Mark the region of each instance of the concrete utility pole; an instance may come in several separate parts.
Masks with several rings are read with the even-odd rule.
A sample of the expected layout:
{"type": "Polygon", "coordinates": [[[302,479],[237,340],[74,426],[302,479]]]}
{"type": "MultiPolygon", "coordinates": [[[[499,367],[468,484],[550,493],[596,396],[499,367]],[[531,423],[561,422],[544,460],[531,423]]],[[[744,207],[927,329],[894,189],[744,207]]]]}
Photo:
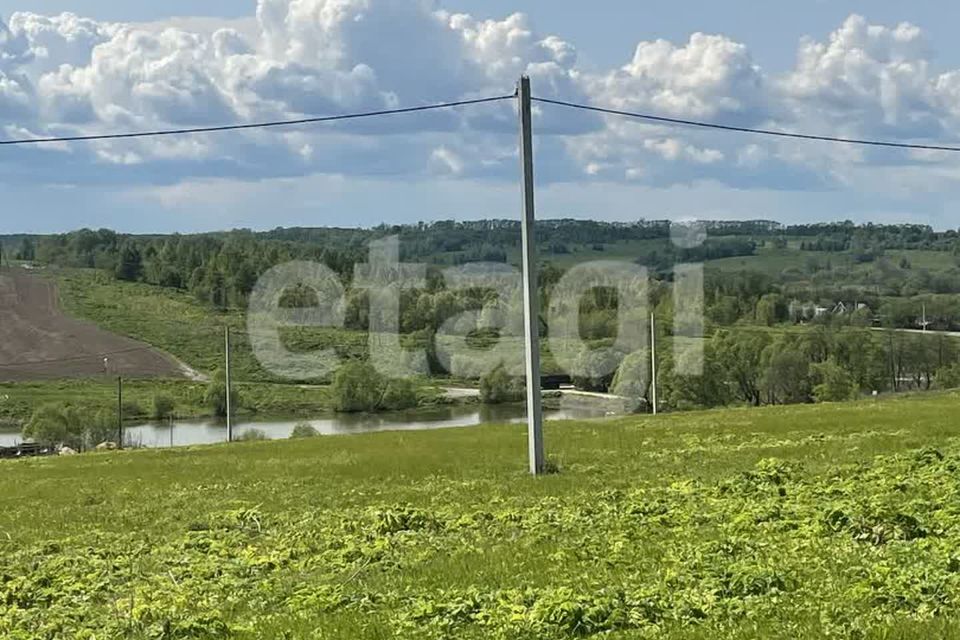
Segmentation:
{"type": "Polygon", "coordinates": [[[656,332],[655,315],[651,312],[650,321],[650,333],[651,375],[651,402],[653,415],[657,415],[658,411],[657,396],[657,374],[656,351],[656,332]]]}
{"type": "Polygon", "coordinates": [[[122,376],[118,376],[117,381],[117,398],[118,406],[117,404],[118,427],[118,440],[117,445],[118,449],[122,449],[124,442],[123,414],[122,401],[122,376]]]}
{"type": "Polygon", "coordinates": [[[230,330],[229,325],[225,329],[225,382],[226,414],[227,438],[229,443],[233,441],[232,411],[231,402],[231,370],[230,355],[231,351],[230,330]]]}
{"type": "Polygon", "coordinates": [[[521,76],[518,87],[520,130],[520,155],[522,170],[523,213],[522,226],[522,247],[523,289],[525,320],[524,324],[526,359],[526,382],[528,429],[528,444],[530,472],[534,475],[543,474],[546,470],[542,423],[542,408],[539,343],[539,308],[535,235],[535,212],[532,125],[531,92],[529,76],[521,76]]]}

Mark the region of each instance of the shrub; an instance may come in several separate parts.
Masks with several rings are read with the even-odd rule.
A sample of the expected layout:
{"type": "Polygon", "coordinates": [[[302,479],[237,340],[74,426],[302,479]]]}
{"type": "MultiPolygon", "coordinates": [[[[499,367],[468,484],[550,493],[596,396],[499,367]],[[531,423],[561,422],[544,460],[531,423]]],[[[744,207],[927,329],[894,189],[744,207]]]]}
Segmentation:
{"type": "Polygon", "coordinates": [[[54,445],[64,445],[76,449],[82,448],[83,432],[79,414],[75,408],[64,405],[48,404],[36,409],[24,431],[24,436],[35,440],[39,442],[54,445]]]}
{"type": "Polygon", "coordinates": [[[622,356],[608,349],[592,349],[584,348],[579,355],[576,364],[576,374],[572,376],[574,385],[579,389],[586,391],[599,392],[607,392],[620,363],[622,356]]]}
{"type": "Polygon", "coordinates": [[[251,429],[241,434],[236,440],[239,442],[246,442],[265,441],[269,439],[264,431],[257,429],[251,429]]]}
{"type": "Polygon", "coordinates": [[[354,412],[373,411],[378,408],[385,389],[385,382],[382,377],[373,366],[367,363],[351,362],[341,367],[335,374],[331,388],[335,409],[340,412],[354,412]]]}
{"type": "Polygon", "coordinates": [[[498,404],[518,401],[523,398],[523,391],[520,384],[509,375],[502,363],[480,379],[480,401],[485,404],[498,404]]]}
{"type": "Polygon", "coordinates": [[[321,434],[309,423],[298,423],[294,428],[290,436],[290,439],[299,439],[316,437],[321,434]]]}
{"type": "MultiPolygon", "coordinates": [[[[204,399],[204,403],[213,413],[216,417],[226,417],[226,377],[225,373],[222,369],[218,369],[212,377],[207,389],[204,399]]],[[[241,406],[241,396],[236,387],[231,388],[231,401],[232,409],[235,410],[241,406]]]]}
{"type": "Polygon", "coordinates": [[[24,430],[24,436],[39,442],[52,445],[62,445],[78,451],[95,448],[99,444],[116,440],[117,431],[115,411],[103,409],[91,418],[84,416],[79,409],[65,404],[47,404],[37,409],[24,430]]]}
{"type": "Polygon", "coordinates": [[[99,445],[106,442],[112,442],[116,443],[118,436],[117,416],[115,410],[103,409],[97,413],[95,417],[86,430],[86,443],[89,448],[94,448],[99,445]]]}
{"type": "Polygon", "coordinates": [[[935,378],[936,386],[941,389],[951,389],[960,388],[960,363],[941,367],[937,372],[935,378]]]}
{"type": "Polygon", "coordinates": [[[412,408],[417,406],[417,397],[416,388],[412,381],[408,379],[394,379],[387,383],[380,402],[378,408],[388,410],[402,410],[412,408]]]}
{"type": "Polygon", "coordinates": [[[331,389],[335,410],[339,412],[361,412],[381,410],[400,410],[416,406],[418,402],[415,384],[410,379],[389,379],[382,375],[370,363],[352,362],[341,367],[334,376],[331,389]]]}
{"type": "Polygon", "coordinates": [[[645,411],[648,405],[648,395],[650,383],[650,365],[649,352],[645,349],[630,354],[624,358],[613,379],[611,387],[611,393],[629,399],[636,411],[645,411]]]}
{"type": "Polygon", "coordinates": [[[134,401],[124,401],[121,406],[122,412],[124,419],[144,417],[146,413],[140,404],[134,401]]]}
{"type": "Polygon", "coordinates": [[[161,420],[173,417],[175,408],[175,402],[170,396],[162,394],[156,394],[153,399],[153,417],[157,419],[161,420]]]}

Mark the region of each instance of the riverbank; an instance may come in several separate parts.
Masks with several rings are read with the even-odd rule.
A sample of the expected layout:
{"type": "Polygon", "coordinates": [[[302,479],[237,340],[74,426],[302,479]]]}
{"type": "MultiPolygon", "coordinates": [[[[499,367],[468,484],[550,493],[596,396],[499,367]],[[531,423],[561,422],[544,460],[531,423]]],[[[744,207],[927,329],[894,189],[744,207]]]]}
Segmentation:
{"type": "MultiPolygon", "coordinates": [[[[91,415],[103,410],[115,412],[117,407],[117,382],[115,378],[102,377],[94,379],[0,384],[0,425],[21,426],[28,422],[36,409],[46,404],[70,404],[91,415]]],[[[262,415],[307,416],[333,411],[333,403],[328,386],[266,383],[260,382],[239,382],[234,385],[241,401],[235,411],[238,418],[262,415]]],[[[181,379],[135,379],[123,381],[124,416],[128,420],[145,420],[152,417],[155,396],[166,396],[174,402],[174,414],[179,418],[207,418],[213,415],[211,409],[204,404],[207,384],[181,379]]],[[[448,404],[453,401],[446,398],[443,390],[427,380],[416,381],[418,405],[426,407],[448,404]]]]}
{"type": "MultiPolygon", "coordinates": [[[[488,424],[525,422],[526,410],[523,403],[488,406],[472,403],[461,403],[394,412],[314,415],[307,417],[284,416],[239,418],[233,423],[234,439],[241,440],[253,436],[259,439],[276,440],[289,439],[298,425],[309,425],[321,436],[349,435],[387,431],[417,431],[479,426],[488,424]]],[[[228,439],[225,420],[209,419],[184,419],[128,423],[124,430],[125,448],[147,448],[152,449],[227,443],[228,439]]],[[[544,408],[545,420],[578,420],[602,417],[607,413],[601,408],[555,406],[544,408]]],[[[0,431],[0,447],[17,445],[23,440],[19,431],[0,431]]]]}

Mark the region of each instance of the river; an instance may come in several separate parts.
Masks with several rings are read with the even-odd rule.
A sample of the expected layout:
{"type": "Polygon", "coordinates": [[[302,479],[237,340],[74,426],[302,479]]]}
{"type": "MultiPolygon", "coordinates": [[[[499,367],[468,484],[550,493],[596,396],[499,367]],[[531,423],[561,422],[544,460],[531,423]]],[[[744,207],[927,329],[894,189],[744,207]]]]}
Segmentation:
{"type": "MultiPolygon", "coordinates": [[[[234,438],[242,437],[244,433],[254,430],[260,431],[269,439],[287,439],[297,424],[308,423],[322,435],[340,435],[383,431],[424,430],[474,426],[493,423],[522,422],[527,419],[524,405],[474,406],[441,407],[400,412],[369,414],[331,414],[311,419],[266,419],[238,420],[234,426],[234,438]]],[[[206,419],[202,420],[176,420],[171,424],[154,422],[125,426],[125,441],[133,446],[149,448],[175,447],[221,443],[227,440],[225,423],[221,420],[206,419]]],[[[544,418],[548,420],[583,419],[602,417],[605,412],[597,409],[579,408],[544,410],[544,418]]],[[[18,432],[0,432],[0,446],[14,446],[23,440],[18,432]]]]}

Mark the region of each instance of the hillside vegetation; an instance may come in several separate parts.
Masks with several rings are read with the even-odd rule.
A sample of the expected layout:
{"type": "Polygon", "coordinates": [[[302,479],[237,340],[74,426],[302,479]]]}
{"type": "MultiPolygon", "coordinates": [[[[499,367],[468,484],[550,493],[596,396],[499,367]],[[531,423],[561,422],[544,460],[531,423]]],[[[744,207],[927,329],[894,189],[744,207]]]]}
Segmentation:
{"type": "MultiPolygon", "coordinates": [[[[763,221],[705,223],[703,236],[661,220],[615,223],[563,220],[539,223],[542,370],[545,374],[570,373],[579,389],[627,396],[638,409],[651,406],[648,346],[616,340],[626,334],[648,337],[647,312],[639,303],[620,309],[623,296],[648,301],[657,322],[658,405],[665,411],[732,406],[838,401],[878,393],[960,387],[960,345],[946,332],[960,328],[960,234],[917,225],[855,225],[848,223],[785,226],[763,221]],[[635,263],[624,271],[632,281],[571,293],[566,277],[593,259],[635,263]],[[688,297],[675,287],[675,264],[704,262],[703,308],[683,308],[688,297]],[[559,345],[551,339],[564,314],[576,314],[580,336],[559,345]],[[699,362],[699,351],[683,354],[675,346],[702,347],[703,376],[680,365],[686,360],[699,362]],[[704,340],[684,338],[684,322],[697,318],[686,330],[699,337],[701,316],[704,340]]],[[[284,328],[281,339],[292,353],[335,349],[341,366],[369,358],[370,298],[364,286],[353,279],[355,267],[368,261],[369,242],[396,234],[402,261],[428,263],[424,282],[400,291],[400,341],[409,350],[425,349],[429,368],[416,384],[421,399],[433,400],[437,384],[480,385],[486,349],[498,359],[497,338],[517,340],[517,349],[506,349],[518,363],[522,297],[517,285],[495,294],[485,287],[458,286],[444,269],[474,261],[516,263],[519,234],[515,221],[491,220],[355,229],[277,229],[267,232],[238,231],[182,236],[128,236],[104,230],[31,237],[0,238],[20,259],[36,261],[59,282],[65,310],[110,330],[155,345],[204,373],[213,374],[223,361],[223,327],[233,329],[233,368],[236,382],[255,385],[249,397],[261,408],[283,407],[269,398],[287,393],[263,385],[287,382],[319,389],[332,380],[333,372],[293,371],[293,379],[279,377],[260,366],[251,349],[245,325],[245,306],[258,276],[288,260],[319,260],[335,271],[344,289],[342,328],[284,328]],[[472,351],[445,363],[438,340],[451,325],[472,351]]],[[[279,303],[288,308],[316,305],[316,294],[302,283],[285,289],[279,303]]],[[[331,409],[326,390],[296,401],[296,413],[331,409]]],[[[10,388],[0,414],[11,421],[28,396],[22,388],[10,388]]],[[[195,394],[184,385],[174,391],[179,405],[194,413],[195,394]]],[[[65,397],[64,402],[91,404],[88,398],[65,397]]]]}
{"type": "Polygon", "coordinates": [[[562,473],[534,480],[525,472],[525,432],[517,425],[430,432],[388,433],[178,450],[129,452],[0,463],[0,636],[14,640],[42,638],[566,638],[599,636],[617,638],[960,638],[960,426],[953,418],[959,395],[928,394],[885,401],[714,411],[669,416],[548,424],[547,447],[562,473]]]}

